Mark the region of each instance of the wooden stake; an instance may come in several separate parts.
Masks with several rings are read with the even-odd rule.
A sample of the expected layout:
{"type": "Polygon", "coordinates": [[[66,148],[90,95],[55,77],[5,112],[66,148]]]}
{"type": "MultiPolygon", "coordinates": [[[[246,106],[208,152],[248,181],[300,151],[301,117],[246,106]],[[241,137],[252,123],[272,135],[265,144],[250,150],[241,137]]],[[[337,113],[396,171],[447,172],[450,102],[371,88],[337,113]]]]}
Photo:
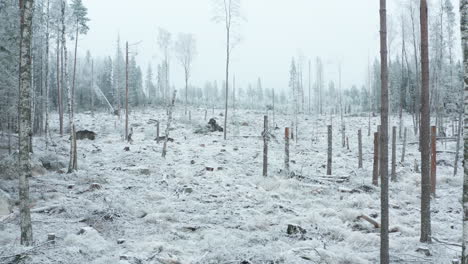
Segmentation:
{"type": "Polygon", "coordinates": [[[289,169],[290,171],[289,164],[289,135],[290,133],[289,128],[285,128],[285,151],[284,168],[285,172],[289,177],[289,169]]]}
{"type": "Polygon", "coordinates": [[[328,125],[328,143],[327,160],[327,175],[331,175],[332,173],[332,125],[328,125]]]}
{"type": "Polygon", "coordinates": [[[266,114],[264,117],[264,126],[263,137],[264,141],[263,156],[263,176],[265,176],[266,177],[268,173],[267,170],[268,172],[268,117],[266,114]]]}
{"type": "Polygon", "coordinates": [[[401,161],[403,163],[405,159],[406,146],[407,136],[407,128],[405,127],[404,129],[403,144],[402,154],[401,161]]]}
{"type": "Polygon", "coordinates": [[[434,197],[435,197],[436,193],[436,133],[437,131],[436,126],[432,126],[431,129],[431,192],[434,197]]]}
{"type": "Polygon", "coordinates": [[[379,167],[379,132],[375,132],[374,135],[374,156],[373,169],[373,173],[372,184],[376,186],[378,186],[379,167]]]}
{"type": "Polygon", "coordinates": [[[392,128],[392,146],[391,169],[391,179],[392,181],[396,181],[396,138],[397,128],[398,127],[394,126],[392,128]]]}
{"type": "Polygon", "coordinates": [[[363,166],[362,148],[362,132],[360,128],[358,131],[358,168],[362,168],[363,166]]]}
{"type": "Polygon", "coordinates": [[[160,133],[160,123],[161,122],[157,121],[157,126],[156,137],[157,143],[159,143],[160,133]]]}

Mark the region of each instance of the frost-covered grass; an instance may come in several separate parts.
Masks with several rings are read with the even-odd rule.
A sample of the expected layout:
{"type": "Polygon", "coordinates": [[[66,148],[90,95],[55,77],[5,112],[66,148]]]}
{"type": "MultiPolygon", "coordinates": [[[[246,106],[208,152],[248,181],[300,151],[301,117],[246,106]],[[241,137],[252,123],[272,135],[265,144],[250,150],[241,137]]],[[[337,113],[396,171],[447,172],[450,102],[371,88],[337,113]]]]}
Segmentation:
{"type": "MultiPolygon", "coordinates": [[[[78,172],[72,174],[50,171],[45,175],[31,178],[33,208],[60,205],[49,212],[32,214],[34,236],[38,243],[46,241],[48,233],[55,233],[58,241],[53,245],[44,245],[30,252],[27,263],[377,263],[379,256],[379,231],[366,221],[356,219],[363,213],[380,221],[380,188],[371,186],[373,138],[367,136],[367,117],[345,117],[350,149],[342,148],[339,118],[333,117],[333,176],[349,176],[349,182],[337,183],[321,179],[326,173],[326,126],[330,121],[330,116],[315,117],[300,115],[299,141],[291,141],[291,169],[297,176],[287,178],[282,171],[284,159],[284,127],[291,124],[290,116],[276,114],[276,122],[281,129],[271,131],[275,137],[271,140],[269,152],[269,178],[262,177],[262,161],[263,141],[260,137],[263,126],[263,113],[243,110],[237,111],[237,120],[245,126],[229,124],[229,140],[223,141],[221,132],[202,135],[193,133],[197,126],[204,123],[204,109],[192,109],[192,123],[185,119],[182,109],[176,109],[174,127],[170,135],[176,141],[169,144],[166,160],[161,158],[162,143],[157,144],[154,140],[156,129],[150,119],[161,119],[161,134],[165,127],[165,111],[161,109],[140,111],[131,114],[131,123],[134,128],[133,144],[122,141],[122,124],[109,114],[101,113],[95,115],[77,114],[77,128],[96,131],[98,135],[95,141],[78,141],[78,172]],[[357,169],[357,129],[362,129],[363,139],[364,169],[357,169]],[[286,231],[289,224],[299,226],[306,230],[305,234],[288,235],[286,231]],[[90,190],[91,183],[97,183],[103,188],[90,190]],[[126,239],[121,245],[116,242],[120,239],[126,239]],[[205,167],[212,167],[215,171],[207,171],[205,167]],[[351,193],[342,190],[359,190],[351,193]],[[123,151],[127,145],[131,151],[123,151]]],[[[419,243],[420,174],[414,172],[414,160],[419,158],[416,144],[409,144],[407,150],[406,163],[397,165],[398,182],[390,182],[390,228],[397,228],[398,232],[390,233],[390,252],[392,262],[407,263],[446,263],[460,255],[460,248],[435,242],[429,245],[419,243]],[[421,246],[430,248],[432,255],[428,257],[415,251],[421,246]]],[[[433,236],[441,240],[461,244],[462,217],[461,198],[462,174],[452,177],[452,166],[439,166],[437,198],[432,200],[432,220],[433,236]]],[[[19,218],[15,216],[0,222],[0,256],[25,251],[19,244],[19,218]]],[[[57,124],[52,122],[52,132],[55,145],[45,151],[43,138],[35,138],[35,158],[44,157],[67,164],[69,136],[57,137],[57,124]]],[[[17,181],[4,178],[0,181],[2,189],[16,197],[17,181]]],[[[438,158],[453,164],[453,154],[443,152],[438,158]]],[[[208,118],[216,116],[222,125],[221,109],[213,115],[210,110],[208,118]]],[[[455,150],[455,142],[447,142],[447,150],[455,150]]],[[[372,118],[372,130],[376,130],[378,118],[372,118]]],[[[409,129],[408,143],[416,141],[409,129]]],[[[397,160],[400,161],[401,145],[397,145],[397,160]]],[[[405,125],[411,126],[409,116],[405,125]]],[[[446,149],[441,143],[439,149],[446,149]]]]}

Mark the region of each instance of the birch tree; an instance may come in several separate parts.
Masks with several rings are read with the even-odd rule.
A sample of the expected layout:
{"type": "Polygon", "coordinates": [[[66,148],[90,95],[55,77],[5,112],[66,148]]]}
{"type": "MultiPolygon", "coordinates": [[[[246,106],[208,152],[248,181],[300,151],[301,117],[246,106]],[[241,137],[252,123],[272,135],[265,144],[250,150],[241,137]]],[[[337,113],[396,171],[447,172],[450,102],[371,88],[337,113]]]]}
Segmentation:
{"type": "Polygon", "coordinates": [[[234,45],[233,39],[231,34],[233,25],[240,19],[240,0],[215,0],[215,9],[216,14],[213,20],[217,23],[223,23],[225,27],[226,31],[226,56],[225,79],[225,104],[224,127],[224,141],[227,137],[227,130],[228,108],[229,86],[229,75],[230,57],[232,49],[234,45]]]}
{"type": "Polygon", "coordinates": [[[29,136],[32,135],[31,120],[31,44],[32,34],[32,23],[34,4],[34,0],[20,0],[21,23],[20,44],[20,71],[19,94],[19,185],[20,209],[21,245],[30,246],[33,242],[33,237],[30,210],[29,185],[28,178],[31,177],[31,167],[30,144],[29,136]]]}
{"type": "Polygon", "coordinates": [[[467,128],[468,120],[468,0],[460,0],[461,28],[462,43],[463,55],[464,79],[464,87],[465,99],[464,106],[465,104],[464,119],[464,172],[463,195],[463,205],[464,209],[463,220],[463,245],[462,260],[462,264],[468,264],[468,252],[466,248],[468,244],[468,160],[468,126],[467,128]]]}
{"type": "MultiPolygon", "coordinates": [[[[66,68],[67,63],[66,44],[65,27],[64,20],[62,20],[62,42],[65,52],[65,76],[68,89],[68,98],[69,116],[70,132],[71,136],[70,153],[70,160],[69,164],[68,173],[70,173],[74,170],[77,170],[77,151],[76,134],[76,130],[74,122],[74,113],[75,101],[74,97],[75,93],[76,71],[77,52],[78,40],[79,34],[86,34],[89,29],[86,23],[90,20],[86,17],[87,15],[87,9],[83,5],[81,0],[73,0],[71,6],[73,19],[76,27],[75,44],[74,64],[72,85],[71,90],[68,84],[68,71],[66,68]]],[[[65,7],[66,2],[64,1],[62,5],[62,19],[64,19],[65,7]]]]}
{"type": "Polygon", "coordinates": [[[180,63],[184,70],[185,82],[185,115],[187,115],[188,93],[188,87],[192,64],[194,58],[196,54],[196,40],[192,34],[188,34],[180,33],[177,42],[175,43],[175,47],[178,59],[180,63]]]}
{"type": "Polygon", "coordinates": [[[166,30],[162,28],[159,28],[158,37],[158,44],[160,48],[164,55],[164,59],[162,67],[162,76],[164,80],[162,84],[163,97],[163,101],[166,103],[168,102],[169,93],[169,54],[171,43],[171,33],[166,30]]]}

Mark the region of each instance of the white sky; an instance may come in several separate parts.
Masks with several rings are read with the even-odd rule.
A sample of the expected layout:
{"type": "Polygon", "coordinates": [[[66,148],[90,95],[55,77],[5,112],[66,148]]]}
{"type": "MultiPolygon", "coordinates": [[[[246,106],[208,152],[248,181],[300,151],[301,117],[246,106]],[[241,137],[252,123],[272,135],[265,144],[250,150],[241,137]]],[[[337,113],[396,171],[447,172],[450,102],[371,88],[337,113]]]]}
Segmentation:
{"type": "MultiPolygon", "coordinates": [[[[365,83],[368,56],[372,59],[379,55],[379,0],[242,0],[242,10],[246,21],[242,22],[238,30],[242,39],[233,51],[230,71],[236,75],[236,83],[245,88],[250,81],[253,85],[260,76],[264,87],[283,89],[288,86],[290,60],[301,52],[307,58],[323,57],[325,66],[325,81],[338,80],[338,62],[342,61],[342,80],[343,88],[349,88],[352,84],[361,85],[365,83]]],[[[133,51],[138,51],[137,60],[145,74],[147,65],[151,62],[154,69],[163,56],[157,45],[157,33],[160,26],[172,33],[174,40],[179,32],[193,33],[197,40],[198,54],[193,66],[192,84],[202,87],[206,80],[218,80],[219,86],[224,78],[225,52],[225,35],[223,25],[212,22],[213,12],[212,0],[83,0],[89,11],[90,29],[87,35],[81,37],[79,50],[82,54],[89,49],[94,56],[114,56],[118,32],[123,42],[127,40],[131,43],[142,41],[133,51]]],[[[183,70],[172,55],[171,80],[178,88],[183,86],[183,70]]],[[[391,0],[389,4],[390,14],[395,1],[391,0]]],[[[307,88],[307,74],[303,78],[307,88]]],[[[313,80],[315,71],[313,66],[312,75],[313,80]]],[[[307,64],[303,72],[307,73],[307,64]]]]}

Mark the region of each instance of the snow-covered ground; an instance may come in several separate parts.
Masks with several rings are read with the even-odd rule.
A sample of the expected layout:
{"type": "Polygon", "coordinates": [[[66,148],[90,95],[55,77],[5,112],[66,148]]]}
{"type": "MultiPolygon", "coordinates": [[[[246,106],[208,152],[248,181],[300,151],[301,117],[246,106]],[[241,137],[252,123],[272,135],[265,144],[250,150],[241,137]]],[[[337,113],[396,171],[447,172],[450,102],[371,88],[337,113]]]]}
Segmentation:
{"type": "MultiPolygon", "coordinates": [[[[342,148],[339,117],[322,116],[318,118],[300,115],[299,142],[291,141],[291,169],[296,176],[287,178],[282,172],[284,160],[284,127],[291,124],[291,116],[276,114],[275,119],[281,129],[274,130],[269,151],[269,177],[262,177],[263,141],[260,136],[263,129],[263,112],[237,110],[238,127],[230,124],[227,142],[223,140],[222,132],[195,135],[196,126],[205,124],[203,109],[191,109],[193,122],[188,121],[181,108],[177,108],[170,136],[176,141],[169,143],[166,160],[161,157],[162,144],[155,141],[156,127],[150,119],[161,119],[161,134],[165,127],[165,111],[161,109],[141,111],[131,114],[131,124],[134,128],[133,144],[123,142],[117,118],[106,113],[77,115],[78,128],[96,131],[98,135],[95,141],[86,140],[78,141],[78,172],[71,174],[49,171],[30,180],[33,205],[32,221],[36,247],[24,248],[19,245],[19,217],[16,213],[0,218],[0,263],[9,263],[14,259],[2,257],[26,251],[24,263],[312,263],[377,263],[379,256],[379,230],[357,216],[364,214],[380,221],[380,189],[371,185],[373,157],[373,137],[367,135],[367,117],[345,116],[350,149],[342,148]],[[333,177],[349,176],[349,181],[337,183],[323,178],[326,174],[327,124],[333,121],[333,177]],[[358,169],[357,129],[363,130],[364,169],[358,169]],[[56,233],[56,244],[44,243],[49,233],[56,233]],[[287,234],[288,225],[301,226],[296,234],[287,234]]],[[[420,214],[420,175],[414,171],[414,161],[420,157],[416,144],[408,144],[406,162],[397,164],[397,182],[390,182],[390,228],[398,228],[390,236],[390,252],[392,263],[448,263],[461,254],[460,247],[437,242],[427,245],[419,242],[420,214]],[[415,251],[421,247],[428,248],[431,256],[415,251]]],[[[452,176],[455,142],[450,140],[446,145],[439,142],[438,149],[448,151],[438,154],[437,198],[432,200],[432,234],[440,241],[461,244],[462,224],[462,168],[456,177],[452,176]]],[[[52,115],[53,145],[46,151],[43,138],[35,138],[34,159],[68,164],[68,136],[57,137],[57,115],[52,115]]],[[[17,181],[1,177],[0,188],[17,198],[17,181]]],[[[415,143],[409,116],[404,121],[408,129],[408,143],[415,143]]],[[[208,118],[215,116],[222,125],[221,110],[208,111],[208,118]]],[[[397,139],[397,162],[401,157],[402,144],[397,139]]],[[[380,118],[372,117],[372,130],[376,130],[380,118]]],[[[3,164],[14,159],[2,156],[3,164]]],[[[9,173],[3,165],[1,173],[9,173]]]]}

